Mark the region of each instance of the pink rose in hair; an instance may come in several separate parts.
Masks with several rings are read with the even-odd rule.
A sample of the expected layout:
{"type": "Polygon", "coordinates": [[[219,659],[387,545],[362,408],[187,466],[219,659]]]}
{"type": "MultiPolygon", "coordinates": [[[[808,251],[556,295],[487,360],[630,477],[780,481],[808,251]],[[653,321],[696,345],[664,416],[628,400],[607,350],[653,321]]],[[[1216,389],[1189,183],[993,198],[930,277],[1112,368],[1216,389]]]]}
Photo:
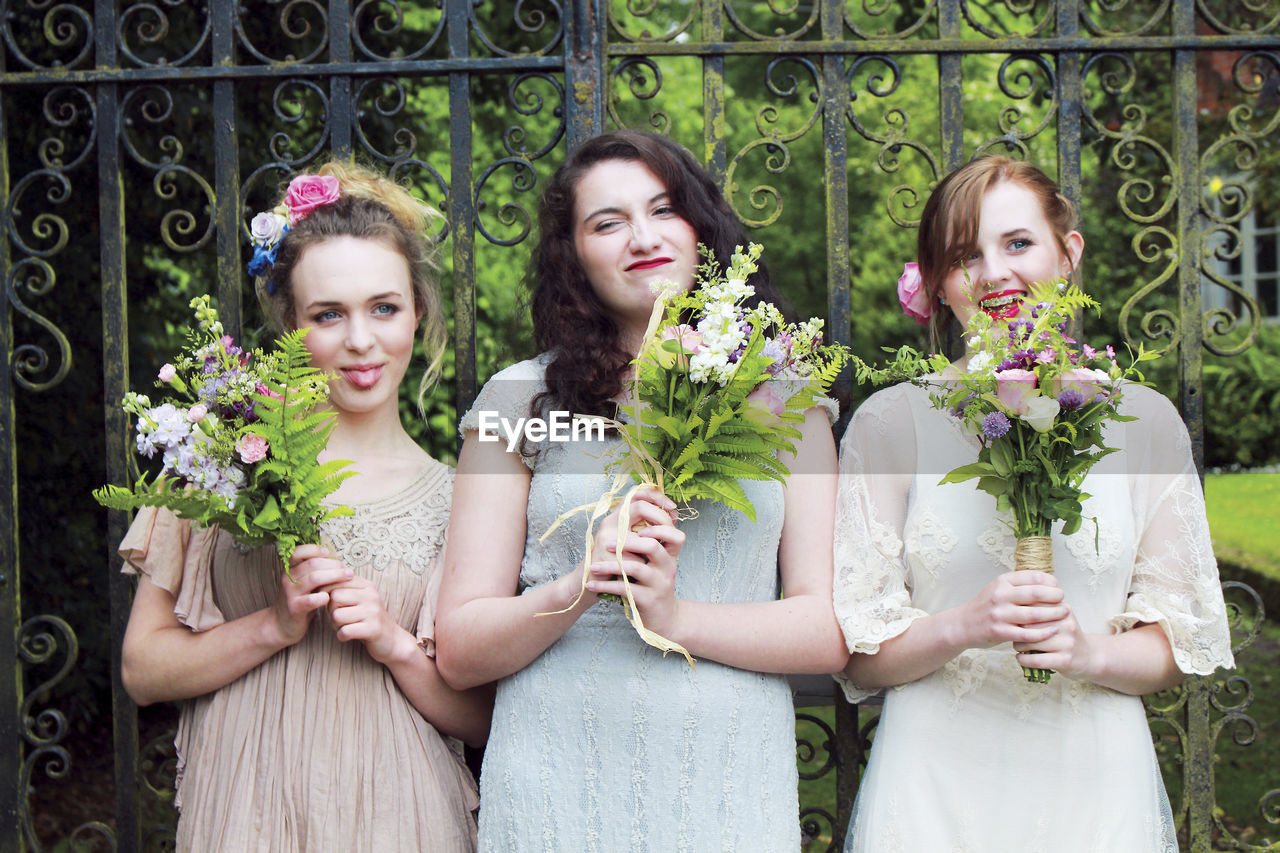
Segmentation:
{"type": "Polygon", "coordinates": [[[897,289],[899,300],[905,313],[915,319],[918,324],[923,325],[927,323],[933,311],[933,306],[924,286],[917,262],[909,262],[904,265],[904,270],[897,283],[897,289]]]}
{"type": "Polygon", "coordinates": [[[340,187],[338,179],[332,176],[308,175],[301,175],[294,178],[288,185],[285,201],[289,209],[289,221],[290,227],[307,216],[315,208],[335,202],[340,196],[340,187]]]}
{"type": "Polygon", "coordinates": [[[1010,369],[996,372],[995,376],[997,383],[997,395],[1001,404],[1014,415],[1022,415],[1027,411],[1029,400],[1036,396],[1037,375],[1032,371],[1017,369],[1010,369]]]}

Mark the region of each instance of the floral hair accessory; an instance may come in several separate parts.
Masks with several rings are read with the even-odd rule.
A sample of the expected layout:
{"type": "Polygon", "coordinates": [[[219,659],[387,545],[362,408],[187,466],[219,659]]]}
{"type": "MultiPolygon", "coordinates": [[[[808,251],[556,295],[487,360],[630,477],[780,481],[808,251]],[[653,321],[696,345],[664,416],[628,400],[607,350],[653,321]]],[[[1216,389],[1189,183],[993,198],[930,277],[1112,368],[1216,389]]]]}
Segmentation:
{"type": "Polygon", "coordinates": [[[905,313],[921,325],[927,324],[933,312],[933,306],[923,285],[923,281],[917,262],[909,262],[904,265],[904,270],[897,283],[897,289],[899,300],[905,313]]]}
{"type": "Polygon", "coordinates": [[[315,208],[336,202],[340,196],[340,185],[336,176],[300,175],[291,180],[286,191],[285,204],[288,209],[288,220],[291,227],[304,218],[315,208]]]}
{"type": "MultiPolygon", "coordinates": [[[[268,277],[276,258],[280,242],[292,227],[318,207],[336,202],[341,195],[340,184],[336,177],[317,175],[299,175],[291,180],[287,188],[284,201],[271,211],[258,213],[251,222],[250,231],[254,255],[248,266],[249,275],[256,278],[268,277]]],[[[267,281],[268,293],[274,293],[274,283],[267,281]]]]}

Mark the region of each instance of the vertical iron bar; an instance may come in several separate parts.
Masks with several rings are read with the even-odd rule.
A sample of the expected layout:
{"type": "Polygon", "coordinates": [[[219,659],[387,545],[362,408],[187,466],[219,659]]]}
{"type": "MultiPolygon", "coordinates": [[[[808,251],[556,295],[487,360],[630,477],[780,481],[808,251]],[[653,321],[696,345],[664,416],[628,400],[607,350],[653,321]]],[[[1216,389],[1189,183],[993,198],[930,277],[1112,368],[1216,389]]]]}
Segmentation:
{"type": "MultiPolygon", "coordinates": [[[[938,55],[941,142],[944,175],[936,176],[940,178],[964,163],[963,113],[963,84],[961,54],[944,52],[938,55]]],[[[958,0],[943,0],[938,7],[939,39],[945,42],[961,38],[961,16],[958,0]]]]}
{"type": "MultiPolygon", "coordinates": [[[[1179,300],[1178,380],[1180,409],[1189,430],[1195,464],[1203,477],[1203,412],[1201,392],[1202,341],[1200,259],[1200,179],[1197,110],[1196,62],[1194,49],[1173,50],[1172,104],[1174,115],[1172,148],[1175,162],[1173,180],[1177,193],[1176,216],[1179,300]]],[[[1187,741],[1184,768],[1188,807],[1187,822],[1190,853],[1208,853],[1212,846],[1214,796],[1213,783],[1214,746],[1210,721],[1211,678],[1192,676],[1186,682],[1187,741]]],[[[1195,33],[1195,12],[1193,0],[1176,0],[1173,20],[1175,37],[1193,37],[1195,33]]]]}
{"type": "MultiPolygon", "coordinates": [[[[352,143],[354,120],[352,100],[352,80],[350,76],[332,75],[330,81],[329,118],[331,150],[334,159],[349,159],[352,155],[352,143]]],[[[330,0],[328,6],[329,59],[331,63],[348,63],[352,62],[351,9],[352,3],[348,0],[330,0]]]]}
{"type": "MultiPolygon", "coordinates": [[[[728,197],[730,188],[726,186],[727,165],[726,160],[727,145],[726,141],[724,59],[723,55],[706,55],[702,60],[704,127],[704,161],[708,171],[715,182],[728,197]]],[[[721,0],[702,0],[702,42],[706,44],[723,41],[723,10],[721,0]]]]}
{"type": "MultiPolygon", "coordinates": [[[[850,221],[848,207],[847,119],[850,92],[845,80],[843,55],[833,54],[822,57],[824,167],[826,203],[827,286],[828,330],[835,342],[848,345],[851,341],[850,258],[850,221]]],[[[821,11],[821,24],[824,41],[839,40],[843,34],[844,4],[824,1],[821,11]]],[[[833,385],[837,398],[847,402],[852,392],[852,373],[845,370],[833,385]]],[[[847,412],[838,427],[842,430],[847,418],[847,412]]]]}
{"type": "Polygon", "coordinates": [[[572,0],[566,7],[565,69],[564,73],[567,147],[571,151],[590,138],[605,130],[605,100],[608,96],[605,72],[605,46],[607,22],[599,0],[572,0]]]}
{"type": "MultiPolygon", "coordinates": [[[[449,75],[451,168],[448,217],[453,247],[454,337],[456,386],[455,397],[459,416],[469,408],[477,393],[475,297],[474,217],[472,146],[472,119],[470,93],[470,74],[466,71],[451,71],[449,75]]],[[[470,0],[445,0],[449,57],[456,60],[465,59],[469,52],[469,26],[470,0]]]]}
{"type": "MultiPolygon", "coordinates": [[[[23,793],[20,784],[23,760],[21,707],[23,671],[18,659],[17,634],[21,621],[16,443],[16,417],[13,390],[13,331],[8,286],[0,288],[0,484],[0,519],[6,519],[0,541],[0,660],[12,668],[9,677],[0,679],[0,847],[7,849],[22,842],[21,820],[23,793]]],[[[8,205],[10,189],[5,101],[0,91],[0,268],[7,279],[10,269],[8,205]]],[[[4,69],[3,56],[0,52],[0,70],[4,69]]]]}
{"type": "MultiPolygon", "coordinates": [[[[938,55],[940,126],[943,173],[937,176],[939,180],[965,162],[964,135],[962,54],[943,52],[938,55]]],[[[938,9],[939,39],[945,42],[961,38],[961,16],[959,0],[942,0],[938,9]]],[[[958,324],[952,323],[942,346],[950,358],[957,358],[964,352],[958,324]]]]}
{"type": "MultiPolygon", "coordinates": [[[[848,345],[851,341],[850,290],[850,243],[852,239],[848,206],[847,119],[850,92],[845,80],[845,63],[843,55],[825,55],[822,60],[823,131],[826,216],[828,327],[835,342],[848,345]]],[[[837,849],[842,849],[859,783],[861,748],[857,706],[847,702],[840,687],[835,685],[833,699],[835,710],[835,765],[836,807],[833,842],[837,849]]],[[[823,0],[820,24],[824,41],[838,40],[843,36],[845,0],[823,0]]],[[[835,396],[845,404],[849,404],[852,388],[852,374],[847,369],[835,382],[835,396]]],[[[843,430],[850,413],[846,411],[837,427],[838,432],[843,430]]]]}
{"type": "MultiPolygon", "coordinates": [[[[128,324],[125,237],[125,209],[120,136],[119,96],[117,83],[101,83],[96,90],[97,159],[102,309],[102,348],[106,477],[110,483],[128,483],[128,419],[118,403],[128,389],[128,324]]],[[[112,702],[116,833],[118,850],[138,850],[142,844],[137,796],[138,754],[137,708],[125,692],[121,679],[122,645],[132,598],[132,583],[119,572],[119,562],[109,550],[106,561],[110,602],[112,702]]],[[[100,69],[118,68],[114,0],[95,0],[96,67],[100,69]]],[[[111,549],[123,538],[128,520],[124,512],[109,511],[107,540],[111,549]]]]}
{"type": "MultiPolygon", "coordinates": [[[[1064,194],[1077,211],[1082,211],[1081,155],[1081,131],[1083,90],[1081,53],[1070,51],[1057,54],[1058,107],[1057,130],[1058,164],[1058,180],[1064,194]]],[[[1076,38],[1079,34],[1079,0],[1058,0],[1057,35],[1061,38],[1076,38]]],[[[1074,331],[1079,338],[1083,319],[1083,312],[1076,311],[1072,323],[1074,331]]],[[[1082,271],[1078,269],[1071,274],[1077,285],[1084,286],[1082,271]]]]}
{"type": "MultiPolygon", "coordinates": [[[[239,339],[243,329],[242,283],[246,276],[239,249],[240,213],[240,183],[236,121],[235,80],[224,78],[213,81],[213,127],[215,170],[215,205],[219,314],[229,334],[239,339]]],[[[235,65],[234,38],[234,20],[238,6],[237,0],[211,0],[213,65],[230,67],[235,65]]]]}

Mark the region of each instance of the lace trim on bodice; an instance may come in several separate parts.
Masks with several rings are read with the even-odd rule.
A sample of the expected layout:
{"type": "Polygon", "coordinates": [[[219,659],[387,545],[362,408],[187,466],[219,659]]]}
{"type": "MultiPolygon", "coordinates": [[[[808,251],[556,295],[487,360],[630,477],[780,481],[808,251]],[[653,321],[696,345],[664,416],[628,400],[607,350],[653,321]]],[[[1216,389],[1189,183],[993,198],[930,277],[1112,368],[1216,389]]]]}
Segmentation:
{"type": "Polygon", "coordinates": [[[391,496],[349,505],[353,515],[328,520],[322,527],[325,543],[335,548],[345,564],[353,568],[368,566],[379,572],[395,560],[402,563],[415,574],[422,574],[430,565],[444,543],[449,517],[453,469],[435,461],[421,476],[404,489],[391,496]]]}

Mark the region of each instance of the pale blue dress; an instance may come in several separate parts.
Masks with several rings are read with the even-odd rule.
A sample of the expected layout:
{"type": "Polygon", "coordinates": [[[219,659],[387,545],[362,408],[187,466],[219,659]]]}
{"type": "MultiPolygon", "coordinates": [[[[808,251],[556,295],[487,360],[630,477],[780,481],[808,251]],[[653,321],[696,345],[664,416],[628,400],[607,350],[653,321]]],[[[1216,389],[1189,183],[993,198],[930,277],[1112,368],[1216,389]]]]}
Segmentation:
{"type": "MultiPolygon", "coordinates": [[[[526,668],[500,681],[481,777],[480,849],[487,851],[561,851],[615,853],[622,851],[795,853],[800,847],[794,713],[786,676],[750,672],[701,659],[692,670],[683,657],[646,646],[625,619],[620,605],[602,602],[592,607],[556,642],[526,668]]],[[[688,538],[679,558],[676,591],[680,598],[714,602],[769,601],[779,596],[777,553],[783,518],[783,491],[780,483],[742,482],[757,512],[757,522],[715,503],[696,501],[698,518],[680,523],[688,538]]],[[[541,544],[539,538],[563,511],[597,499],[613,481],[605,466],[622,452],[619,439],[540,444],[526,462],[532,470],[524,554],[518,583],[522,592],[574,570],[582,559],[588,514],[576,514],[541,544]]],[[[478,429],[481,412],[499,412],[510,420],[528,416],[530,399],[545,388],[543,358],[518,363],[492,377],[460,424],[461,432],[478,429]]]]}

